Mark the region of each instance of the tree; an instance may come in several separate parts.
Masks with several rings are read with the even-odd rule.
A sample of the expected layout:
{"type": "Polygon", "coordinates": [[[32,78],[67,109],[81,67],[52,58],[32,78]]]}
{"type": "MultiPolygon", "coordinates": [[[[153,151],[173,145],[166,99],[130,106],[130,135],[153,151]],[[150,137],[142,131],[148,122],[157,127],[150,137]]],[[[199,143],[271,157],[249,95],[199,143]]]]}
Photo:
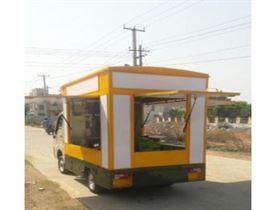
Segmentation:
{"type": "Polygon", "coordinates": [[[184,117],[185,113],[185,111],[178,109],[173,108],[171,109],[170,109],[168,113],[169,113],[169,116],[173,119],[177,118],[178,119],[182,119],[180,118],[184,117]]]}
{"type": "Polygon", "coordinates": [[[234,118],[239,116],[244,118],[247,117],[251,116],[251,105],[246,103],[247,102],[240,102],[238,103],[237,103],[229,105],[218,105],[212,106],[208,108],[208,116],[211,117],[225,117],[234,118]]]}
{"type": "Polygon", "coordinates": [[[28,113],[30,112],[30,105],[29,104],[25,104],[25,116],[29,114],[28,113]]]}

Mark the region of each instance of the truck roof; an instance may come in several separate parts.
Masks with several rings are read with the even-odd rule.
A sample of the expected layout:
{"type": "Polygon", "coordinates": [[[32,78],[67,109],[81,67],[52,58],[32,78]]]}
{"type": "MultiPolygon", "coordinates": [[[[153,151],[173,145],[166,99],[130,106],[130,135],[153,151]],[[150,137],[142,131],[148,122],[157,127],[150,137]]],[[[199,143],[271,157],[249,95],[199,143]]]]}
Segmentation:
{"type": "Polygon", "coordinates": [[[98,70],[94,70],[90,73],[84,76],[69,82],[61,86],[61,88],[64,88],[80,82],[93,76],[106,72],[110,71],[113,72],[136,73],[141,74],[148,74],[165,75],[183,77],[190,77],[205,78],[209,78],[208,74],[195,71],[178,69],[165,67],[139,66],[110,66],[98,70]]]}

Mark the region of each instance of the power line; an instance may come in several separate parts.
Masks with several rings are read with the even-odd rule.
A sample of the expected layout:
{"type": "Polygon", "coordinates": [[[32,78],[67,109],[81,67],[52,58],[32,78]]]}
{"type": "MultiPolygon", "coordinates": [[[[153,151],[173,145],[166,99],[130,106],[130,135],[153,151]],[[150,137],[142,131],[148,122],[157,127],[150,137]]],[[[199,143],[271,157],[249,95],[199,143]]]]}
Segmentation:
{"type": "MultiPolygon", "coordinates": [[[[80,71],[72,73],[73,74],[82,73],[83,72],[87,72],[92,70],[92,66],[90,70],[82,71],[80,71]]],[[[69,75],[69,74],[66,74],[62,75],[57,77],[63,77],[69,75]]],[[[25,81],[28,82],[34,82],[39,80],[33,80],[31,81],[25,81]]],[[[97,68],[99,68],[98,66],[97,68]]],[[[54,78],[53,76],[52,78],[54,78]]],[[[56,76],[55,78],[57,78],[56,76]]],[[[212,36],[213,36],[213,35],[212,34],[212,36]]],[[[225,48],[225,50],[226,50],[226,49],[225,48]]],[[[207,52],[206,51],[206,53],[207,53],[207,52]]],[[[209,51],[209,53],[210,53],[210,52],[209,51]]],[[[167,63],[167,65],[168,65],[168,64],[167,63]]],[[[70,74],[71,75],[71,72],[70,74]]]]}
{"type": "Polygon", "coordinates": [[[235,22],[240,20],[249,18],[250,16],[251,15],[248,15],[244,16],[232,19],[221,23],[212,25],[205,28],[200,29],[190,32],[185,33],[183,34],[179,34],[171,36],[158,40],[152,41],[144,44],[149,45],[153,45],[155,42],[155,44],[163,41],[168,40],[171,38],[179,37],[191,34],[194,34],[198,32],[203,31],[214,28],[219,26],[226,25],[230,23],[235,22]]]}
{"type": "Polygon", "coordinates": [[[189,5],[185,8],[186,7],[181,8],[177,8],[180,10],[174,10],[176,11],[172,13],[167,15],[160,18],[158,18],[153,21],[151,22],[153,23],[148,24],[147,27],[151,27],[149,26],[153,25],[158,22],[166,18],[171,16],[176,15],[180,12],[184,11],[191,8],[196,5],[202,2],[203,1],[205,0],[198,0],[200,1],[195,2],[190,5],[189,5]]]}
{"type": "MultiPolygon", "coordinates": [[[[174,6],[172,7],[170,7],[166,9],[158,14],[157,14],[153,16],[158,17],[163,14],[171,10],[172,12],[172,10],[177,8],[186,3],[191,0],[185,0],[181,2],[180,2],[174,6]]],[[[146,20],[150,20],[151,18],[152,17],[148,18],[147,18],[142,21],[136,24],[138,25],[138,24],[146,22],[146,20]]]]}
{"type": "MultiPolygon", "coordinates": [[[[116,59],[116,61],[114,63],[117,61],[123,61],[123,56],[117,55],[113,57],[106,60],[103,64],[105,66],[110,66],[112,62],[116,59]]],[[[128,56],[129,55],[125,56],[128,57],[128,56]]],[[[114,65],[116,65],[115,63],[114,65]]]]}
{"type": "MultiPolygon", "coordinates": [[[[126,24],[127,24],[133,20],[137,19],[138,17],[142,17],[141,16],[151,12],[152,11],[153,11],[157,8],[162,6],[161,2],[160,4],[156,5],[155,7],[151,8],[147,11],[143,13],[139,14],[132,18],[127,21],[126,24]]],[[[107,37],[112,34],[120,28],[120,26],[118,26],[111,31],[103,36],[95,42],[89,46],[84,50],[86,50],[92,47],[103,39],[107,37]]],[[[82,60],[84,59],[82,58],[80,58],[79,60],[78,58],[78,62],[76,58],[76,63],[81,61],[82,60]]],[[[69,60],[70,59],[66,60],[68,59],[64,60],[65,61],[75,61],[75,59],[69,60]]],[[[102,45],[101,44],[97,45],[98,46],[102,45]]],[[[167,2],[166,0],[165,4],[167,2]]],[[[112,41],[112,40],[113,39],[109,40],[112,41]]],[[[118,34],[117,35],[118,37],[118,34]]],[[[108,42],[107,43],[108,45],[108,42]]]]}
{"type": "MultiPolygon", "coordinates": [[[[180,63],[166,64],[166,66],[178,65],[195,64],[203,63],[216,62],[225,61],[234,60],[250,58],[250,56],[239,56],[237,57],[232,57],[222,58],[207,60],[203,60],[191,62],[180,63]]],[[[92,71],[92,69],[87,69],[89,70],[83,71],[74,72],[62,75],[56,76],[57,77],[52,77],[52,79],[65,78],[65,76],[69,76],[74,75],[80,73],[84,73],[92,71]]],[[[145,60],[146,62],[147,64],[147,60],[145,60]]]]}
{"type": "Polygon", "coordinates": [[[171,58],[169,59],[159,60],[152,63],[161,63],[163,61],[175,60],[187,58],[194,57],[198,56],[207,55],[213,54],[221,52],[229,51],[237,49],[246,48],[244,47],[248,47],[251,45],[241,45],[243,46],[239,46],[228,48],[219,49],[214,51],[209,51],[196,54],[186,55],[186,56],[171,58]]]}
{"type": "MultiPolygon", "coordinates": [[[[72,49],[46,48],[31,47],[27,47],[25,50],[25,54],[45,55],[64,56],[70,55],[73,56],[80,56],[81,52],[81,49],[72,49]]],[[[96,50],[91,50],[87,52],[87,55],[93,56],[104,57],[114,56],[117,54],[124,54],[124,52],[120,51],[114,51],[96,50]]]]}
{"type": "MultiPolygon", "coordinates": [[[[117,58],[117,56],[113,56],[111,60],[117,58]]],[[[70,63],[69,64],[69,65],[74,65],[76,64],[70,63]]],[[[150,13],[152,10],[153,9],[150,9],[150,13]]],[[[103,41],[101,40],[102,41],[100,42],[104,42],[104,38],[103,41]]],[[[137,16],[136,20],[138,18],[137,16]]],[[[82,54],[84,53],[83,51],[82,54]]],[[[106,37],[108,37],[107,35],[106,37]]],[[[146,12],[147,12],[147,11],[146,10],[146,12]]],[[[139,16],[139,15],[138,14],[138,16],[139,16]]],[[[134,18],[135,18],[135,17],[134,16],[134,18]]],[[[133,19],[133,18],[132,17],[132,19],[133,19]]],[[[205,29],[204,28],[204,30],[205,30],[205,29]]],[[[111,41],[112,41],[112,40],[111,39],[111,41]]],[[[95,44],[96,44],[96,43],[95,42],[95,44]]],[[[101,44],[102,43],[100,43],[100,44],[101,44]]],[[[107,42],[107,44],[108,44],[108,43],[107,42]]],[[[87,48],[86,47],[86,49],[87,49],[87,48]]],[[[70,61],[71,61],[71,60],[70,59],[70,61]]],[[[72,61],[73,61],[73,60],[72,59],[72,61]]],[[[68,64],[67,64],[67,65],[68,65],[68,64]]]]}
{"type": "Polygon", "coordinates": [[[233,57],[223,58],[208,60],[203,60],[191,62],[181,63],[165,64],[168,65],[179,65],[192,64],[207,63],[211,62],[226,61],[231,60],[244,59],[252,57],[250,56],[239,56],[237,57],[233,57]]]}
{"type": "MultiPolygon", "coordinates": [[[[155,9],[162,6],[162,4],[159,4],[145,12],[134,17],[130,19],[127,23],[132,21],[132,20],[136,19],[141,16],[145,14],[147,14],[154,10],[155,9]]],[[[78,63],[85,59],[85,58],[87,51],[83,52],[84,51],[80,51],[80,53],[85,54],[80,57],[81,58],[71,59],[69,60],[69,58],[65,60],[62,61],[66,62],[64,61],[75,61],[72,63],[78,63]]],[[[111,32],[106,35],[102,37],[97,41],[97,43],[101,41],[100,40],[103,41],[101,40],[105,38],[110,34],[111,34],[115,31],[117,30],[117,26],[116,29],[112,30],[111,32]]],[[[90,48],[91,47],[92,47],[92,43],[91,46],[90,46],[86,48],[86,50],[90,48]]],[[[174,7],[167,9],[169,10],[173,8],[176,8],[174,7]]],[[[178,5],[176,5],[177,8],[177,6],[181,5],[181,3],[178,5]]],[[[162,12],[166,11],[168,10],[165,10],[162,12]]],[[[96,42],[93,43],[96,44],[96,42]]],[[[107,44],[109,44],[108,41],[107,44]]],[[[168,1],[164,2],[165,3],[168,1]]],[[[112,39],[111,40],[112,42],[112,39]]],[[[101,46],[101,43],[100,44],[101,46]]]]}
{"type": "Polygon", "coordinates": [[[38,78],[37,80],[33,80],[25,81],[25,83],[32,83],[40,81],[38,78]]]}
{"type": "Polygon", "coordinates": [[[189,39],[198,37],[217,32],[230,29],[246,25],[250,24],[250,22],[245,22],[247,23],[243,23],[227,27],[214,30],[205,32],[203,33],[198,34],[189,36],[183,38],[171,40],[170,41],[162,42],[157,44],[151,45],[154,46],[158,46],[167,44],[177,42],[183,41],[189,39]]]}
{"type": "MultiPolygon", "coordinates": [[[[199,38],[187,40],[187,41],[188,42],[184,41],[184,45],[186,43],[193,43],[197,41],[204,40],[202,39],[207,39],[211,37],[215,37],[226,34],[234,32],[244,30],[249,28],[247,27],[241,27],[243,28],[239,28],[231,30],[224,32],[212,34],[204,36],[199,38]]],[[[156,49],[152,49],[151,48],[152,52],[158,51],[160,49],[168,48],[171,46],[162,46],[164,47],[154,48],[156,49]]],[[[175,42],[175,44],[170,43],[169,45],[175,45],[175,46],[179,44],[180,44],[181,47],[182,45],[182,43],[180,42],[175,42]]]]}
{"type": "MultiPolygon", "coordinates": [[[[80,71],[71,72],[69,73],[56,76],[52,76],[51,79],[53,82],[53,79],[62,78],[68,76],[74,75],[76,74],[89,72],[94,70],[92,69],[97,69],[103,67],[103,65],[99,65],[97,66],[91,66],[91,68],[86,70],[80,71]]],[[[40,81],[38,80],[33,80],[29,81],[24,81],[27,83],[31,82],[40,81]]],[[[117,64],[121,61],[115,61],[117,62],[111,65],[113,65],[117,64]]]]}
{"type": "Polygon", "coordinates": [[[145,55],[144,58],[146,65],[148,65],[148,63],[145,55]]]}
{"type": "MultiPolygon", "coordinates": [[[[161,3],[156,5],[150,9],[145,12],[138,15],[131,19],[125,24],[129,24],[128,23],[133,21],[131,20],[138,19],[136,18],[141,17],[148,14],[148,13],[152,12],[156,9],[162,6],[168,2],[169,2],[169,0],[165,0],[167,1],[164,1],[164,3],[161,3]]],[[[134,25],[140,25],[138,23],[134,25]]]]}
{"type": "MultiPolygon", "coordinates": [[[[167,0],[163,3],[160,3],[151,8],[145,12],[141,13],[137,15],[125,22],[125,24],[127,24],[138,18],[143,16],[149,13],[162,6],[168,2],[170,1],[168,0],[167,0]]],[[[116,26],[116,30],[120,28],[122,26],[118,26],[117,28],[116,26]]],[[[123,35],[124,34],[120,33],[116,36],[117,38],[119,34],[122,35],[123,35]]],[[[113,39],[109,40],[112,41],[112,40],[113,39]]],[[[122,37],[124,36],[120,36],[122,37]]]]}
{"type": "MultiPolygon", "coordinates": [[[[146,12],[144,12],[143,14],[136,16],[138,17],[143,16],[153,11],[157,8],[163,5],[167,2],[169,1],[167,0],[162,4],[162,3],[158,5],[157,5],[146,12]]],[[[167,10],[171,10],[175,8],[188,1],[189,1],[191,0],[187,0],[178,4],[173,7],[169,8],[168,9],[161,12],[160,11],[160,15],[164,12],[169,11],[167,10]]],[[[126,23],[126,24],[132,21],[134,18],[131,19],[131,20],[126,23]]],[[[151,18],[151,17],[147,19],[148,20],[152,19],[151,18]]],[[[158,17],[158,15],[153,16],[156,17],[158,17]]],[[[146,21],[140,21],[141,23],[146,21]]],[[[134,25],[139,25],[138,23],[134,25]]]]}
{"type": "MultiPolygon", "coordinates": [[[[155,9],[161,6],[162,6],[162,4],[158,4],[160,5],[157,5],[149,10],[143,13],[138,15],[131,19],[126,23],[128,23],[137,18],[145,14],[149,13],[155,9]]],[[[187,2],[185,1],[181,3],[175,6],[176,7],[169,8],[168,9],[163,11],[164,12],[160,12],[162,13],[169,10],[174,9],[174,8],[180,6],[181,4],[187,2]]],[[[82,58],[80,58],[80,60],[79,58],[77,62],[76,60],[76,63],[81,61],[82,60],[84,59],[82,58]]],[[[115,30],[116,31],[117,28],[111,32],[112,34],[115,30]]],[[[168,1],[164,2],[165,3],[168,1]]],[[[188,1],[190,0],[186,0],[188,1]]],[[[73,62],[73,59],[72,60],[73,62]]]]}
{"type": "Polygon", "coordinates": [[[84,64],[76,64],[68,63],[52,62],[42,62],[30,61],[26,61],[25,64],[30,65],[30,64],[33,65],[31,64],[38,65],[44,65],[48,66],[49,65],[60,66],[75,65],[93,65],[88,63],[89,64],[82,63],[84,64]]]}

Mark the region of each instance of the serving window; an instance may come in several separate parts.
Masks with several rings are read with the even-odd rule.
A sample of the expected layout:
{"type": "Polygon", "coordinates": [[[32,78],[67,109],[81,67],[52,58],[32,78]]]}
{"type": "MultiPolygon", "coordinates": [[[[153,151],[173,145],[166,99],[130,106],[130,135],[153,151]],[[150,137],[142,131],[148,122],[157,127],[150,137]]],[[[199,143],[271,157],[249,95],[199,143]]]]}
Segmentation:
{"type": "Polygon", "coordinates": [[[99,97],[89,98],[80,98],[69,98],[69,110],[71,126],[70,138],[72,144],[79,145],[84,147],[97,149],[100,150],[101,143],[100,136],[100,101],[99,97]]]}
{"type": "Polygon", "coordinates": [[[187,96],[178,94],[179,95],[169,95],[147,96],[138,96],[134,98],[134,118],[135,150],[136,152],[153,151],[180,150],[184,150],[186,146],[186,130],[187,112],[187,96]]]}

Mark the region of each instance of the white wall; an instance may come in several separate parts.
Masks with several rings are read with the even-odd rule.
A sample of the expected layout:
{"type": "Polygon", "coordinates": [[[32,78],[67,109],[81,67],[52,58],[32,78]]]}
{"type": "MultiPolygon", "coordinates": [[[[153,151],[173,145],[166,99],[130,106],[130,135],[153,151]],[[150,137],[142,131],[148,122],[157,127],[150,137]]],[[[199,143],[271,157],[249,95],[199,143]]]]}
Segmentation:
{"type": "Polygon", "coordinates": [[[108,168],[108,129],[108,114],[107,99],[107,95],[104,95],[100,96],[100,113],[101,131],[101,154],[102,164],[101,162],[102,167],[107,168],[108,168]]]}
{"type": "Polygon", "coordinates": [[[84,81],[80,82],[76,84],[74,84],[68,87],[66,87],[66,91],[68,96],[74,96],[83,94],[95,91],[97,91],[99,88],[98,76],[95,76],[91,78],[84,81]]]}
{"type": "Polygon", "coordinates": [[[126,95],[114,95],[113,98],[113,127],[114,141],[113,139],[114,145],[114,169],[131,168],[131,143],[130,138],[131,140],[130,109],[130,96],[126,95]]]}
{"type": "Polygon", "coordinates": [[[157,75],[147,74],[127,73],[113,72],[113,87],[120,88],[127,88],[144,89],[167,90],[205,90],[206,80],[207,79],[199,78],[183,77],[169,76],[157,75]]]}
{"type": "MultiPolygon", "coordinates": [[[[196,103],[192,112],[191,116],[190,147],[190,163],[203,163],[204,161],[204,122],[205,102],[205,98],[204,96],[200,96],[198,97],[197,98],[196,103]]],[[[192,101],[191,105],[193,105],[194,100],[192,97],[192,101]]]]}

